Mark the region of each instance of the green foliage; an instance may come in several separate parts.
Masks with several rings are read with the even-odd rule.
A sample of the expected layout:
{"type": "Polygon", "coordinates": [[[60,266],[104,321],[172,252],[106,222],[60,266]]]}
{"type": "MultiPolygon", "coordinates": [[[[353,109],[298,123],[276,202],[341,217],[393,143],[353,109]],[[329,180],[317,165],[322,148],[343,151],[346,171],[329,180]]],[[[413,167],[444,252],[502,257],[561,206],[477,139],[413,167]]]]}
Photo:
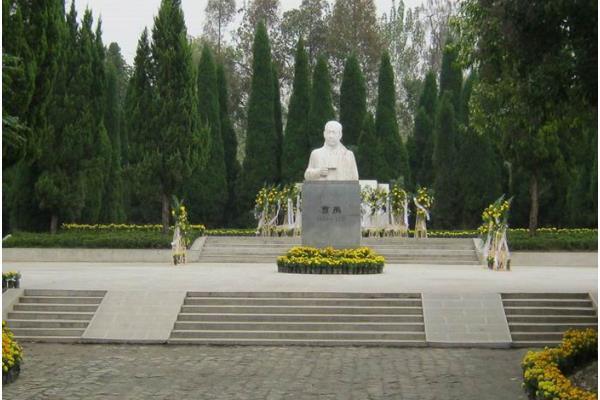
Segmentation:
{"type": "MultiPolygon", "coordinates": [[[[440,98],[447,91],[451,92],[452,103],[456,113],[460,113],[461,105],[462,79],[462,70],[457,60],[458,54],[458,50],[450,38],[445,45],[442,57],[442,64],[440,74],[440,89],[439,87],[440,98]]],[[[457,119],[461,119],[459,114],[457,114],[457,119]]]]}
{"type": "Polygon", "coordinates": [[[371,113],[367,113],[363,123],[358,145],[357,164],[360,179],[377,179],[377,171],[380,171],[383,160],[380,153],[380,148],[375,131],[375,124],[373,116],[371,113]]]}
{"type": "Polygon", "coordinates": [[[278,178],[277,161],[277,147],[273,95],[273,81],[270,45],[265,25],[261,22],[257,26],[253,48],[252,82],[250,96],[248,104],[248,112],[246,142],[246,155],[244,160],[239,204],[241,212],[245,214],[251,209],[254,195],[265,182],[270,183],[276,182],[278,178]]]}
{"type": "Polygon", "coordinates": [[[343,142],[347,145],[357,145],[366,113],[366,88],[358,60],[353,53],[346,61],[340,91],[340,122],[343,128],[343,142]]]}
{"type": "Polygon", "coordinates": [[[410,173],[408,165],[408,156],[404,145],[400,137],[395,109],[395,93],[394,76],[390,61],[389,54],[385,51],[381,58],[381,62],[378,85],[378,96],[376,114],[376,134],[380,144],[380,154],[383,159],[383,161],[380,169],[376,171],[377,179],[382,182],[389,182],[403,177],[405,183],[410,182],[410,173]]]}
{"type": "Polygon", "coordinates": [[[431,71],[426,74],[423,90],[420,96],[416,115],[414,119],[414,132],[413,132],[415,151],[415,164],[418,167],[412,171],[414,181],[417,185],[428,186],[432,185],[434,177],[433,158],[434,136],[434,124],[436,116],[437,102],[437,87],[435,74],[431,71]]]}
{"type": "Polygon", "coordinates": [[[279,79],[275,63],[274,62],[272,67],[273,83],[273,93],[275,130],[276,138],[276,149],[277,171],[277,177],[276,181],[279,182],[281,178],[282,155],[283,149],[283,130],[282,113],[280,95],[280,88],[279,79]]]}
{"type": "Polygon", "coordinates": [[[295,61],[294,78],[292,92],[289,103],[288,116],[283,141],[282,160],[283,160],[281,168],[282,182],[286,183],[299,182],[303,180],[303,172],[308,164],[308,158],[311,150],[309,146],[308,137],[308,123],[310,104],[310,89],[308,57],[304,48],[304,43],[301,38],[297,44],[295,61]]]}
{"type": "Polygon", "coordinates": [[[335,119],[335,114],[332,102],[330,78],[326,59],[323,55],[319,55],[318,60],[313,72],[309,117],[308,132],[309,149],[314,149],[323,146],[323,132],[325,124],[329,121],[335,119]]]}
{"type": "Polygon", "coordinates": [[[231,223],[236,216],[236,206],[237,198],[235,190],[235,186],[239,178],[241,171],[241,166],[237,159],[237,149],[238,147],[236,134],[233,128],[228,109],[228,102],[229,100],[226,77],[223,64],[219,63],[217,66],[217,82],[219,94],[219,109],[221,129],[221,134],[223,142],[225,165],[227,174],[228,196],[228,201],[226,209],[226,217],[228,217],[227,223],[231,223]]]}
{"type": "Polygon", "coordinates": [[[455,168],[453,166],[457,165],[458,156],[455,143],[458,128],[452,101],[452,97],[450,92],[446,92],[442,97],[439,105],[436,125],[435,142],[433,162],[435,170],[434,192],[436,193],[436,200],[433,212],[433,220],[435,228],[452,228],[458,226],[460,218],[460,212],[461,206],[459,198],[460,186],[460,179],[455,168]]]}
{"type": "Polygon", "coordinates": [[[199,98],[197,111],[200,117],[201,123],[210,127],[210,146],[208,162],[205,167],[195,169],[190,180],[184,184],[185,198],[189,207],[190,219],[196,223],[203,223],[210,226],[222,226],[224,219],[225,208],[228,200],[227,185],[227,174],[224,155],[224,147],[221,132],[216,68],[211,50],[208,46],[204,46],[198,69],[198,88],[199,98]]]}

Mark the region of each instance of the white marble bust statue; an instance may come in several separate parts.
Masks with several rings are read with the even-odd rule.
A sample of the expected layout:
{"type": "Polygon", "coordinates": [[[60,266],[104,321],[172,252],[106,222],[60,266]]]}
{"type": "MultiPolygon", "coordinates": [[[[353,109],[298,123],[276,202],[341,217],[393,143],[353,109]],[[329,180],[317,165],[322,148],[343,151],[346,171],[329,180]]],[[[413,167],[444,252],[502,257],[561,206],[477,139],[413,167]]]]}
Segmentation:
{"type": "Polygon", "coordinates": [[[342,125],[336,121],[330,121],[325,124],[324,133],[325,142],[323,147],[313,150],[310,156],[309,164],[304,176],[306,180],[359,180],[358,172],[355,160],[354,154],[343,145],[340,141],[342,134],[342,125]]]}

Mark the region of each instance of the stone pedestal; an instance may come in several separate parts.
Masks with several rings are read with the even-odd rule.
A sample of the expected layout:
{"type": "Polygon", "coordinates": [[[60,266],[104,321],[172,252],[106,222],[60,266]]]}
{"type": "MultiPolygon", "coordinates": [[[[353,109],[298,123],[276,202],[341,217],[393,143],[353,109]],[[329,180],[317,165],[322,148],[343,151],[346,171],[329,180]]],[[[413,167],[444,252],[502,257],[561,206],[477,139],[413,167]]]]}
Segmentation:
{"type": "Polygon", "coordinates": [[[359,247],[361,238],[360,186],[358,181],[305,181],[302,187],[302,245],[307,246],[317,247],[352,248],[359,247]]]}

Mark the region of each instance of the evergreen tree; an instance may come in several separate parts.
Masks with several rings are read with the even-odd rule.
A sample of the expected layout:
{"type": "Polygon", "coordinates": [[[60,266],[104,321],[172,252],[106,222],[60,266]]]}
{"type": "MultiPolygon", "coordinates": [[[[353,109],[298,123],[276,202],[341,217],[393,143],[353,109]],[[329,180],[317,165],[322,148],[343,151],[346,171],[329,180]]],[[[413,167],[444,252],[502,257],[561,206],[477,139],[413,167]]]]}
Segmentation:
{"type": "Polygon", "coordinates": [[[223,140],[225,164],[227,173],[228,195],[228,204],[226,208],[226,222],[229,226],[236,218],[236,206],[237,199],[235,189],[235,185],[239,178],[241,167],[237,159],[237,153],[238,149],[237,138],[230,119],[228,108],[228,93],[226,77],[223,64],[219,63],[217,66],[217,77],[220,119],[222,139],[223,140]]]}
{"type": "Polygon", "coordinates": [[[375,126],[375,122],[372,113],[367,112],[364,120],[359,138],[357,160],[357,165],[360,179],[377,179],[377,171],[381,170],[381,164],[383,160],[380,153],[381,149],[376,135],[375,126]]]}
{"type": "Polygon", "coordinates": [[[346,61],[340,91],[340,122],[343,128],[343,140],[346,145],[357,145],[363,122],[364,122],[366,113],[366,90],[364,81],[358,60],[353,53],[346,61]]]}
{"type": "Polygon", "coordinates": [[[453,107],[454,105],[457,120],[461,119],[460,111],[461,103],[460,99],[462,90],[462,71],[457,61],[458,55],[458,50],[450,38],[449,38],[444,49],[442,57],[442,62],[440,74],[440,85],[439,96],[441,97],[447,90],[451,93],[453,107]]]}
{"type": "Polygon", "coordinates": [[[416,115],[414,121],[414,136],[415,159],[416,169],[412,170],[415,183],[418,185],[428,187],[433,183],[434,171],[432,162],[434,142],[434,124],[436,116],[437,92],[437,87],[435,74],[431,71],[426,74],[423,90],[420,96],[416,115]]]}
{"type": "Polygon", "coordinates": [[[276,144],[277,170],[277,182],[281,182],[281,174],[283,138],[283,131],[282,112],[280,96],[280,90],[279,79],[275,63],[273,63],[272,68],[273,75],[273,79],[274,97],[273,96],[274,106],[275,129],[276,137],[276,144]]]}
{"type": "Polygon", "coordinates": [[[335,114],[331,98],[331,89],[330,78],[328,70],[326,58],[321,54],[318,58],[313,74],[309,117],[308,136],[310,149],[314,149],[323,146],[323,132],[325,124],[329,121],[335,119],[335,114]]]}
{"type": "Polygon", "coordinates": [[[417,171],[419,166],[418,163],[420,161],[417,157],[415,146],[415,139],[414,135],[409,135],[405,145],[408,158],[409,169],[413,174],[413,179],[406,185],[407,189],[411,191],[416,190],[416,186],[420,186],[414,181],[414,178],[415,171],[417,171]]]}
{"type": "Polygon", "coordinates": [[[299,182],[303,181],[303,172],[307,165],[310,151],[308,140],[308,121],[310,105],[310,90],[308,57],[304,47],[303,39],[299,39],[296,49],[294,76],[292,91],[288,109],[288,116],[283,141],[282,160],[286,161],[282,163],[282,182],[288,183],[299,182]]]}
{"type": "Polygon", "coordinates": [[[468,104],[476,78],[472,73],[465,82],[461,98],[462,102],[461,106],[463,117],[463,121],[460,125],[459,133],[462,137],[461,146],[458,150],[457,167],[456,174],[460,180],[460,189],[462,201],[462,219],[461,224],[463,228],[475,228],[481,223],[481,212],[491,203],[501,195],[500,161],[489,135],[478,135],[469,124],[469,117],[468,104]]]}
{"type": "Polygon", "coordinates": [[[200,124],[197,113],[198,105],[195,69],[192,63],[191,49],[187,39],[187,32],[179,0],[162,0],[158,14],[155,18],[152,33],[152,55],[157,103],[155,108],[156,116],[153,120],[152,134],[147,138],[151,143],[151,163],[153,167],[149,172],[159,180],[163,231],[167,232],[169,221],[171,195],[176,194],[181,195],[184,183],[190,176],[193,169],[199,165],[204,165],[208,154],[210,135],[208,129],[200,124]]]}
{"type": "MultiPolygon", "coordinates": [[[[274,110],[273,93],[273,80],[271,54],[269,40],[264,22],[260,22],[257,27],[254,40],[253,49],[252,75],[251,90],[248,106],[247,121],[246,148],[240,193],[240,211],[245,213],[251,209],[254,198],[259,189],[266,183],[276,183],[278,174],[277,167],[277,145],[274,110]]],[[[248,214],[248,223],[250,215],[248,214]]]]}
{"type": "MultiPolygon", "coordinates": [[[[118,104],[119,118],[119,124],[123,126],[123,112],[124,106],[130,74],[130,68],[126,63],[121,53],[121,49],[117,43],[113,42],[109,45],[106,55],[106,60],[107,68],[110,66],[114,67],[116,75],[116,88],[118,104]]],[[[129,142],[127,129],[120,128],[120,140],[122,164],[125,165],[128,163],[128,154],[129,142]]]]}
{"type": "Polygon", "coordinates": [[[130,221],[138,223],[153,222],[160,220],[161,199],[157,199],[156,193],[160,192],[159,180],[147,172],[152,168],[152,160],[155,149],[155,144],[159,143],[158,133],[154,126],[155,106],[154,101],[155,97],[153,83],[154,78],[152,69],[151,50],[148,38],[148,30],[144,29],[138,42],[134,63],[133,72],[127,88],[124,105],[124,126],[129,138],[129,149],[128,153],[129,163],[126,169],[126,213],[130,221]]]}
{"type": "Polygon", "coordinates": [[[378,97],[376,113],[376,134],[381,146],[381,155],[383,159],[381,169],[377,171],[377,180],[384,182],[389,182],[402,176],[406,185],[410,182],[410,173],[408,165],[408,158],[405,147],[400,137],[397,122],[395,108],[395,90],[393,70],[390,61],[389,54],[385,51],[382,56],[378,84],[378,97]]]}
{"type": "Polygon", "coordinates": [[[455,138],[458,128],[451,94],[446,92],[440,100],[437,118],[434,154],[433,162],[436,171],[434,185],[434,191],[436,199],[434,205],[433,216],[435,227],[445,229],[452,229],[457,227],[461,216],[459,212],[460,208],[458,197],[460,189],[460,178],[456,167],[457,163],[457,153],[455,145],[455,138]]]}
{"type": "Polygon", "coordinates": [[[221,130],[216,68],[211,50],[206,44],[203,49],[198,68],[198,112],[200,116],[201,123],[210,127],[210,146],[208,162],[203,168],[196,169],[193,174],[193,178],[186,186],[186,200],[189,207],[189,217],[192,222],[205,224],[211,227],[219,227],[223,225],[225,209],[228,199],[227,173],[225,163],[224,148],[221,130]]]}

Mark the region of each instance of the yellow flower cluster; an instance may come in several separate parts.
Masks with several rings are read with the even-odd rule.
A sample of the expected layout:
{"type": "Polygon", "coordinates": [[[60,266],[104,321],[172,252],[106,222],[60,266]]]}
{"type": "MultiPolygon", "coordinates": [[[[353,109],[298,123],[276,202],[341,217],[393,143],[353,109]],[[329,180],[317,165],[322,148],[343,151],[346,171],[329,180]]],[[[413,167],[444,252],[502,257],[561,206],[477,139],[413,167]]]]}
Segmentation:
{"type": "Polygon", "coordinates": [[[507,225],[508,213],[509,212],[512,199],[504,200],[504,195],[503,195],[484,210],[482,214],[482,225],[478,229],[479,234],[482,236],[494,232],[507,225]]]}
{"type": "Polygon", "coordinates": [[[255,199],[255,212],[257,215],[265,210],[274,212],[277,203],[279,200],[281,208],[284,212],[287,211],[287,202],[288,198],[292,200],[295,206],[296,197],[301,193],[295,185],[288,185],[280,188],[279,186],[266,186],[260,189],[255,199]]]}
{"type": "Polygon", "coordinates": [[[9,272],[2,273],[2,279],[5,280],[16,280],[21,278],[21,276],[20,272],[16,271],[7,271],[9,272]]]}
{"type": "Polygon", "coordinates": [[[370,207],[371,214],[375,214],[379,210],[385,208],[388,194],[384,189],[379,187],[374,189],[369,187],[365,187],[361,192],[361,198],[362,202],[370,207]]]}
{"type": "MultiPolygon", "coordinates": [[[[416,198],[417,202],[424,208],[429,211],[433,205],[434,199],[431,190],[425,187],[421,187],[417,189],[416,198]]],[[[422,210],[417,207],[417,214],[424,218],[425,214],[422,210]]]]}
{"type": "MultiPolygon", "coordinates": [[[[113,231],[162,231],[162,224],[77,224],[73,223],[71,224],[61,224],[61,230],[72,231],[113,231]]],[[[196,230],[205,230],[205,226],[201,224],[193,224],[195,225],[190,225],[191,229],[196,230]]],[[[172,225],[170,229],[174,228],[172,225]]]]}
{"type": "Polygon", "coordinates": [[[404,203],[408,196],[407,192],[400,187],[396,184],[394,184],[391,189],[389,194],[391,206],[393,211],[396,215],[404,214],[404,203]]]}
{"type": "Polygon", "coordinates": [[[522,362],[524,386],[529,393],[539,400],[552,400],[556,399],[563,400],[597,400],[597,394],[585,390],[574,386],[561,370],[570,365],[576,360],[580,360],[597,356],[598,334],[593,328],[584,330],[570,330],[566,332],[560,345],[556,348],[545,348],[544,350],[535,352],[531,351],[526,354],[522,362]]]}
{"type": "Polygon", "coordinates": [[[2,321],[2,369],[3,373],[6,373],[12,368],[19,365],[22,360],[23,352],[22,347],[15,341],[12,333],[6,325],[6,321],[2,321]]]}
{"type": "Polygon", "coordinates": [[[322,248],[306,247],[294,247],[287,252],[285,256],[278,257],[277,261],[278,265],[295,266],[319,266],[335,268],[352,266],[370,266],[375,267],[384,265],[385,261],[384,257],[380,256],[370,248],[366,247],[362,247],[354,249],[335,249],[331,247],[322,248]]]}

